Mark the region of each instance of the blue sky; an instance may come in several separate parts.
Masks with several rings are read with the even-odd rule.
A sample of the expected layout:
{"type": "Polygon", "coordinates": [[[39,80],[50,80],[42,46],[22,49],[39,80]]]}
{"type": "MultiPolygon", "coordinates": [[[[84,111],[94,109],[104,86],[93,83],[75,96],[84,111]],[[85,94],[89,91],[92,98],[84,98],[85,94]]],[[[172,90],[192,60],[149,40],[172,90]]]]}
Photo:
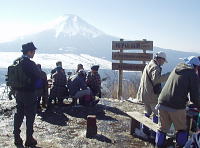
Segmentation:
{"type": "Polygon", "coordinates": [[[34,32],[34,29],[57,18],[65,14],[74,14],[79,16],[94,26],[108,34],[131,40],[146,39],[154,41],[154,45],[159,47],[187,51],[193,51],[200,52],[200,28],[200,0],[0,0],[0,41],[11,39],[17,36],[29,33],[34,32]]]}

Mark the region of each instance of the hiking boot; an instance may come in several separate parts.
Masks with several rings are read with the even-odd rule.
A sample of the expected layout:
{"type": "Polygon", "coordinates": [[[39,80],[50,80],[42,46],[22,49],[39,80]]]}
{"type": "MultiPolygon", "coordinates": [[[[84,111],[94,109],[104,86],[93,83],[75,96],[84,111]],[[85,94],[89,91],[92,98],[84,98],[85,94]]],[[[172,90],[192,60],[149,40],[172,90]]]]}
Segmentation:
{"type": "Polygon", "coordinates": [[[23,145],[23,141],[20,136],[19,137],[15,137],[14,140],[14,144],[17,146],[22,146],[23,145]]]}
{"type": "Polygon", "coordinates": [[[27,137],[25,144],[25,146],[30,146],[28,147],[35,146],[37,145],[37,141],[32,137],[28,138],[27,137]]]}

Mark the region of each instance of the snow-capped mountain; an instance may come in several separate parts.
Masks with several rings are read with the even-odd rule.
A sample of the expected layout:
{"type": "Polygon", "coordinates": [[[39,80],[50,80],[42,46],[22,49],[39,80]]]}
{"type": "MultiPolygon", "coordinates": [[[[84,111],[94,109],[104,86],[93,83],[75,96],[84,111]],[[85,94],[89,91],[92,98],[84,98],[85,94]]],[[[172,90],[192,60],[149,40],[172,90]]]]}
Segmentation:
{"type": "Polygon", "coordinates": [[[46,25],[45,26],[43,30],[38,32],[34,34],[25,36],[13,41],[0,44],[0,51],[6,52],[4,51],[13,52],[20,51],[21,47],[22,44],[28,42],[33,41],[37,48],[39,53],[52,53],[56,54],[59,53],[88,54],[94,56],[100,57],[100,58],[104,57],[108,59],[110,59],[111,55],[111,42],[114,40],[119,40],[118,38],[111,36],[108,35],[99,30],[85,21],[79,17],[75,15],[65,15],[58,18],[54,21],[46,25]]]}
{"type": "Polygon", "coordinates": [[[64,36],[81,36],[89,38],[95,38],[104,34],[104,33],[93,26],[89,24],[83,20],[79,17],[74,15],[65,15],[60,17],[51,23],[49,25],[51,29],[55,29],[55,37],[58,38],[58,37],[63,35],[64,36]]]}
{"type": "MultiPolygon", "coordinates": [[[[71,15],[65,15],[58,18],[44,26],[43,29],[33,34],[22,37],[13,41],[4,43],[0,43],[0,52],[19,52],[21,49],[21,45],[27,42],[33,41],[36,47],[38,48],[37,53],[44,55],[43,58],[46,59],[47,54],[56,54],[54,55],[49,55],[53,60],[58,54],[60,58],[60,54],[67,56],[56,60],[63,60],[69,63],[71,62],[71,57],[66,55],[74,55],[76,59],[84,64],[85,60],[78,60],[83,58],[82,55],[87,55],[92,57],[89,58],[100,58],[108,61],[107,63],[108,65],[103,67],[111,67],[111,62],[112,48],[112,41],[116,41],[120,38],[108,35],[102,31],[91,25],[79,17],[75,15],[69,14],[71,15]]],[[[183,52],[179,51],[166,49],[155,47],[153,52],[161,51],[165,51],[167,55],[169,63],[164,66],[164,71],[168,71],[172,70],[175,65],[180,62],[179,58],[185,57],[193,55],[199,55],[196,53],[183,52]]],[[[94,64],[95,62],[91,60],[90,65],[94,64]]],[[[101,60],[99,62],[95,64],[101,64],[101,60]]],[[[104,64],[106,63],[102,62],[104,64]]]]}

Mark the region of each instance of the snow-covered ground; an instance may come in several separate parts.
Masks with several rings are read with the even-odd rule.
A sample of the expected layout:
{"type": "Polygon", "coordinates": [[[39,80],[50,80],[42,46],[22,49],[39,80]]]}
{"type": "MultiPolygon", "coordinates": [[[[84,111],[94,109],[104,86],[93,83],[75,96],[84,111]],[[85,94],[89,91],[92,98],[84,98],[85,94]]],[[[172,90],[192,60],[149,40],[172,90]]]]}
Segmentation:
{"type": "MultiPolygon", "coordinates": [[[[81,63],[82,64],[83,64],[85,69],[89,70],[91,66],[96,64],[100,65],[101,69],[111,69],[111,62],[107,60],[92,56],[85,54],[79,54],[81,55],[73,54],[37,54],[37,52],[35,56],[33,59],[36,63],[40,63],[41,64],[43,68],[49,68],[51,69],[55,67],[55,63],[58,61],[62,61],[63,63],[63,67],[66,69],[76,69],[77,65],[81,63]]],[[[12,64],[12,63],[16,58],[21,56],[21,53],[19,52],[0,52],[0,57],[1,61],[0,64],[0,68],[6,68],[10,65],[12,64]]]]}

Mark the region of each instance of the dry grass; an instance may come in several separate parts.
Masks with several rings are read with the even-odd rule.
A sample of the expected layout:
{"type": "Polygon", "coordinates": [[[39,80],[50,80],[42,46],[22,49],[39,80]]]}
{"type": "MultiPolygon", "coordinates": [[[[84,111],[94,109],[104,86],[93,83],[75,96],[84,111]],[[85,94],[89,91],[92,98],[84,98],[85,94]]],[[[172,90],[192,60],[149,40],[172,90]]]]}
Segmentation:
{"type": "MultiPolygon", "coordinates": [[[[133,98],[135,97],[137,93],[137,89],[134,84],[133,82],[127,80],[123,80],[122,95],[123,98],[127,98],[131,97],[133,98]]],[[[115,82],[111,89],[112,91],[112,96],[113,98],[117,98],[118,90],[118,84],[119,83],[115,82]]]]}
{"type": "MultiPolygon", "coordinates": [[[[108,98],[117,98],[118,92],[118,76],[117,72],[114,72],[113,74],[114,78],[113,76],[112,78],[108,75],[107,74],[106,85],[104,85],[104,91],[102,91],[102,96],[108,98]],[[106,87],[106,91],[105,89],[106,87]]],[[[135,98],[136,96],[140,81],[140,77],[139,76],[135,76],[137,77],[134,77],[130,80],[124,79],[123,81],[122,96],[125,100],[126,99],[130,97],[135,98]]]]}

